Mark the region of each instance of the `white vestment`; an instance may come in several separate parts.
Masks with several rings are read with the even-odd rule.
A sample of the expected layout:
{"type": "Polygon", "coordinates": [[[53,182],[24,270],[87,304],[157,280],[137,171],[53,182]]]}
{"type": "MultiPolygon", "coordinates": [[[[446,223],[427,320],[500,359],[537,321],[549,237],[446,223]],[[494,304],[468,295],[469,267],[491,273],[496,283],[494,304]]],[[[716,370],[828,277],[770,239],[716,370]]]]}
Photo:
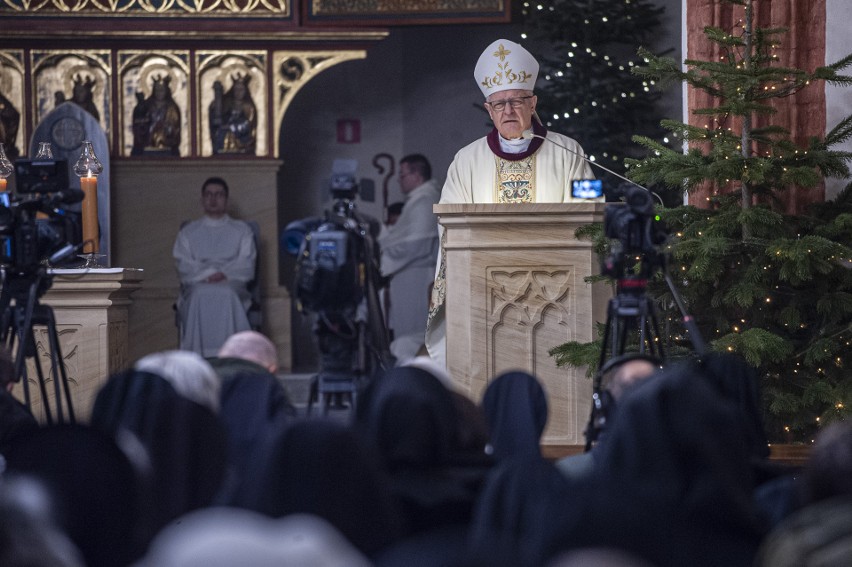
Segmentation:
{"type": "MultiPolygon", "coordinates": [[[[579,156],[559,147],[557,143],[581,155],[586,154],[575,140],[554,132],[546,132],[547,139],[552,141],[533,140],[529,150],[512,156],[504,153],[500,156],[491,149],[500,142],[495,130],[488,136],[479,139],[458,151],[449,168],[446,180],[442,190],[440,203],[491,203],[508,202],[504,196],[516,197],[518,202],[580,202],[585,200],[572,198],[572,181],[594,178],[590,165],[579,156]],[[506,164],[519,164],[517,169],[506,168],[506,164]],[[513,195],[509,189],[514,185],[519,188],[513,195]],[[529,165],[529,170],[522,169],[524,164],[529,165]]],[[[446,367],[446,332],[444,306],[445,282],[443,258],[439,257],[435,274],[436,283],[430,306],[430,313],[426,333],[426,345],[430,355],[440,364],[446,367]]],[[[545,129],[536,123],[534,130],[537,135],[545,135],[545,129]]],[[[439,232],[443,238],[443,231],[439,224],[439,232]]]]}
{"type": "Polygon", "coordinates": [[[438,258],[439,238],[437,227],[437,218],[432,209],[441,196],[437,180],[430,179],[410,192],[398,220],[378,240],[381,252],[381,275],[391,276],[389,326],[394,331],[394,339],[391,345],[391,353],[400,361],[414,357],[423,343],[429,307],[429,295],[434,276],[435,264],[438,258]]]}
{"type": "Polygon", "coordinates": [[[253,232],[248,223],[225,216],[218,219],[206,217],[188,223],[179,231],[173,250],[182,291],[178,303],[181,325],[180,348],[196,352],[206,357],[215,356],[223,343],[229,336],[237,332],[251,329],[245,312],[250,304],[250,296],[245,285],[255,277],[256,251],[253,232]],[[215,283],[207,283],[205,279],[217,272],[222,272],[228,279],[215,283]]]}

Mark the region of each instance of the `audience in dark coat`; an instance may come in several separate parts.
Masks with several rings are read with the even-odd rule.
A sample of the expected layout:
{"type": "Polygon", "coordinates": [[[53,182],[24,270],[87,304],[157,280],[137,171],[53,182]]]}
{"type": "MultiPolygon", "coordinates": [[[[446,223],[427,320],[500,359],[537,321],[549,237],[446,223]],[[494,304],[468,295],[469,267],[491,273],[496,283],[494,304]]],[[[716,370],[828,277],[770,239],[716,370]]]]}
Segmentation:
{"type": "Polygon", "coordinates": [[[125,432],[132,434],[146,450],[150,465],[151,496],[153,504],[152,524],[157,531],[181,515],[210,504],[219,490],[225,475],[227,464],[225,432],[217,417],[211,409],[179,394],[164,377],[144,371],[128,370],[112,377],[99,392],[94,405],[91,420],[93,426],[119,438],[125,432]]]}
{"type": "Polygon", "coordinates": [[[281,428],[259,455],[247,482],[233,504],[276,518],[298,513],[315,515],[329,522],[363,553],[371,557],[397,539],[399,523],[385,476],[373,447],[365,443],[346,425],[326,420],[313,419],[296,421],[281,428]]]}
{"type": "Polygon", "coordinates": [[[39,429],[17,438],[4,453],[8,472],[32,476],[44,484],[56,525],[66,533],[80,551],[87,567],[117,567],[126,565],[141,555],[146,544],[142,521],[145,517],[142,487],[136,470],[127,456],[112,438],[89,426],[65,424],[39,429]]]}
{"type": "Polygon", "coordinates": [[[523,372],[507,372],[495,378],[486,388],[481,405],[488,427],[491,452],[496,460],[523,455],[541,456],[541,440],[548,418],[548,408],[546,394],[539,381],[530,374],[523,372]]]}

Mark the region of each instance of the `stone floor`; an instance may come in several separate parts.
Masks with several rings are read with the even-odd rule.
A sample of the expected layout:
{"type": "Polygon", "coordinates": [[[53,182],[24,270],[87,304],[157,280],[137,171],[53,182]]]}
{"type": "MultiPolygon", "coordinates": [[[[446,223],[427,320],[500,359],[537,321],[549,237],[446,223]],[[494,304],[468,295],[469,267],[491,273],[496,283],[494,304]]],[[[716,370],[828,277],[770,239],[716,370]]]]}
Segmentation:
{"type": "MultiPolygon", "coordinates": [[[[309,415],[308,411],[311,383],[317,373],[286,373],[277,375],[287,391],[291,401],[296,408],[300,415],[309,415]]],[[[329,418],[348,420],[351,415],[351,403],[342,408],[330,407],[327,413],[329,418]]],[[[310,415],[315,416],[322,416],[322,408],[315,402],[311,411],[310,415]]]]}

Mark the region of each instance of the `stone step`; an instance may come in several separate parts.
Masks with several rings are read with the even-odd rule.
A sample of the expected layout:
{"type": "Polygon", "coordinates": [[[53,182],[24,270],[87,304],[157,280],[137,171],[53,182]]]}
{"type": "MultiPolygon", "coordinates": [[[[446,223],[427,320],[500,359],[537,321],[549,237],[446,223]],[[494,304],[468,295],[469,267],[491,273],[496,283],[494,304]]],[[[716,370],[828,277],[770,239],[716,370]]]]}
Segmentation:
{"type": "Polygon", "coordinates": [[[287,391],[291,401],[296,408],[306,408],[308,403],[311,382],[316,373],[288,373],[277,375],[280,381],[287,391]]]}

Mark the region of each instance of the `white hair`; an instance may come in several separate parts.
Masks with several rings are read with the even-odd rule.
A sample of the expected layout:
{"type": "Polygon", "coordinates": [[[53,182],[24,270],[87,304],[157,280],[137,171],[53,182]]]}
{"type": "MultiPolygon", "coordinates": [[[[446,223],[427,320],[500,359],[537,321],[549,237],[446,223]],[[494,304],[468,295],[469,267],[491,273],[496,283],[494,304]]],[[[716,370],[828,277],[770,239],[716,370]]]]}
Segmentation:
{"type": "Polygon", "coordinates": [[[134,366],[135,370],[151,372],[165,378],[180,395],[209,409],[218,414],[221,385],[220,379],[209,363],[198,354],[190,351],[172,350],[150,354],[138,360],[134,366]]]}

